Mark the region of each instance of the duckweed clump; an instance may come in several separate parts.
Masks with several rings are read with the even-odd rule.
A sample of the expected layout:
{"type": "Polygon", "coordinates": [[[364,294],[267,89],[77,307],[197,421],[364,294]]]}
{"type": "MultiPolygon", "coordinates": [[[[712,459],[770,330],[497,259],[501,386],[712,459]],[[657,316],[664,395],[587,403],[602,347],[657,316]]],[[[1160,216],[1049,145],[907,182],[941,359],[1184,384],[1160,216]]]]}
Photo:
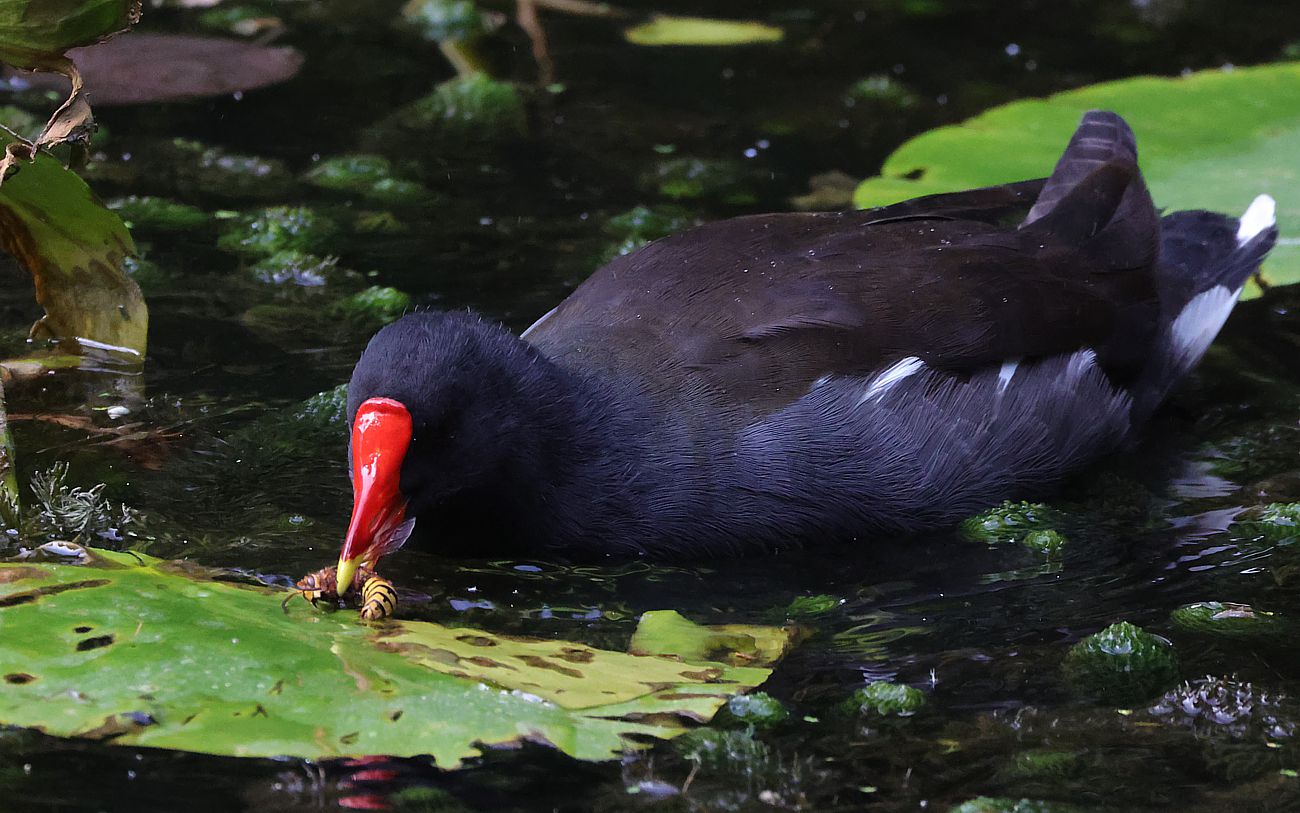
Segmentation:
{"type": "Polygon", "coordinates": [[[910,686],[883,681],[875,681],[855,691],[847,705],[857,713],[884,716],[908,717],[917,713],[926,704],[926,697],[921,691],[910,686]]]}
{"type": "Polygon", "coordinates": [[[347,398],[348,384],[344,383],[331,389],[317,394],[309,398],[298,407],[294,414],[297,419],[324,427],[335,426],[344,426],[346,422],[347,398]]]}
{"type": "Polygon", "coordinates": [[[1171,621],[1176,628],[1186,633],[1218,637],[1234,640],[1256,641],[1285,635],[1288,626],[1284,620],[1272,613],[1256,610],[1249,605],[1211,601],[1186,605],[1171,612],[1171,621]]]}
{"type": "Polygon", "coordinates": [[[1075,644],[1066,656],[1063,667],[1067,682],[1080,694],[1109,702],[1123,704],[1143,701],[1178,680],[1178,658],[1171,643],[1128,622],[1119,622],[1075,644]]]}
{"type": "Polygon", "coordinates": [[[515,85],[493,79],[480,72],[440,83],[432,93],[405,106],[368,130],[366,141],[377,146],[416,144],[441,149],[451,146],[466,147],[483,147],[523,138],[528,132],[527,111],[523,96],[515,85]]]}
{"type": "Polygon", "coordinates": [[[748,166],[736,160],[693,157],[677,157],[661,161],[648,178],[648,184],[665,197],[675,200],[711,199],[734,205],[749,205],[757,202],[758,198],[753,189],[755,178],[748,166]]]}
{"type": "Polygon", "coordinates": [[[1300,501],[1290,503],[1272,503],[1246,511],[1231,527],[1235,536],[1257,542],[1274,545],[1290,545],[1300,542],[1300,501]]]}
{"type": "Polygon", "coordinates": [[[427,40],[434,42],[458,41],[468,39],[490,31],[491,26],[472,0],[412,0],[402,8],[402,16],[409,23],[427,40]]]}
{"type": "Polygon", "coordinates": [[[704,768],[738,774],[757,774],[767,767],[770,757],[770,750],[767,745],[756,739],[750,729],[725,731],[711,728],[701,728],[686,733],[673,741],[678,754],[704,768]]]}
{"type": "Polygon", "coordinates": [[[359,325],[368,325],[379,326],[396,320],[411,308],[412,301],[410,296],[394,288],[378,286],[371,286],[335,304],[335,313],[359,325]]]}
{"type": "Polygon", "coordinates": [[[789,711],[780,701],[763,692],[748,693],[733,696],[723,708],[719,716],[720,721],[724,723],[735,723],[762,728],[772,727],[788,719],[789,711]]]}
{"type": "Polygon", "coordinates": [[[1029,549],[1051,556],[1059,556],[1067,543],[1067,539],[1053,528],[1061,522],[1060,513],[1041,503],[1007,501],[998,506],[968,519],[960,524],[959,530],[962,535],[969,539],[991,545],[1018,543],[1029,549]]]}
{"type": "Polygon", "coordinates": [[[211,217],[207,213],[197,207],[158,197],[132,195],[112,199],[106,202],[107,207],[117,212],[129,227],[147,230],[168,231],[179,231],[201,227],[209,223],[211,217]]]}
{"type": "Polygon", "coordinates": [[[186,139],[177,138],[157,150],[150,164],[165,168],[171,173],[177,193],[186,198],[203,195],[232,199],[270,200],[285,197],[293,190],[295,183],[293,176],[282,162],[257,156],[233,153],[186,139]]]}
{"type": "Polygon", "coordinates": [[[787,616],[795,618],[823,615],[833,611],[844,604],[844,599],[831,595],[819,594],[817,595],[798,596],[791,600],[785,611],[787,616]]]}
{"type": "Polygon", "coordinates": [[[411,205],[432,201],[433,194],[417,182],[397,177],[390,162],[384,156],[369,154],[351,154],[324,160],[306,174],[303,179],[310,184],[328,190],[355,194],[388,205],[411,205]]]}
{"type": "Polygon", "coordinates": [[[328,248],[337,235],[338,227],[333,221],[306,207],[274,206],[241,218],[232,229],[218,240],[218,246],[224,250],[251,256],[268,256],[287,251],[298,251],[308,253],[319,253],[328,248]]]}
{"type": "Polygon", "coordinates": [[[324,257],[297,250],[289,250],[276,253],[258,262],[249,269],[250,276],[260,283],[277,286],[292,285],[308,288],[332,287],[337,288],[350,287],[354,289],[360,286],[363,278],[357,272],[338,266],[338,258],[331,256],[324,257]]]}
{"type": "Polygon", "coordinates": [[[862,79],[850,86],[845,98],[846,105],[852,107],[864,102],[900,108],[910,108],[918,102],[918,97],[895,78],[887,74],[873,74],[862,79]]]}

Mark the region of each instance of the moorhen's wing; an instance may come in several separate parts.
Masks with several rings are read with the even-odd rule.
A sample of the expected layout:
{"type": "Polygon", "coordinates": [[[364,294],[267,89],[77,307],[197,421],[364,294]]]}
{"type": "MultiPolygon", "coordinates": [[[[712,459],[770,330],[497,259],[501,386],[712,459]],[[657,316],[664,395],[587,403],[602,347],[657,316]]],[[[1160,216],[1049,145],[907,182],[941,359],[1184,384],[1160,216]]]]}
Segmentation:
{"type": "Polygon", "coordinates": [[[776,214],[732,219],[660,240],[604,266],[525,336],[562,365],[632,383],[667,408],[706,405],[711,415],[743,424],[800,398],[818,378],[830,375],[865,376],[905,356],[918,356],[932,367],[960,372],[1021,357],[1042,357],[1092,346],[1109,375],[1121,382],[1135,374],[1150,338],[1156,301],[1151,272],[1160,227],[1133,162],[1117,158],[1094,167],[1032,224],[1019,229],[999,225],[1025,208],[1028,189],[1041,182],[932,197],[872,211],[829,214],[776,214]]]}

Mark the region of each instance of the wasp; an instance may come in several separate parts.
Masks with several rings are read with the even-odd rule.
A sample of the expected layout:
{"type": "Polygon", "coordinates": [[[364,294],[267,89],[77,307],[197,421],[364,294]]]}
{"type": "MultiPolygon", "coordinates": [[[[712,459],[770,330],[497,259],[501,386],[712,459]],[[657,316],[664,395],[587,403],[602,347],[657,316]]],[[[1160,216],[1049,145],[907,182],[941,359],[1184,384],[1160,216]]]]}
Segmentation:
{"type": "Polygon", "coordinates": [[[289,601],[298,595],[314,605],[321,601],[327,601],[338,606],[359,607],[361,619],[368,621],[379,620],[393,616],[397,605],[397,592],[392,582],[380,576],[372,569],[364,567],[358,569],[356,579],[361,588],[340,597],[337,591],[337,568],[332,566],[308,574],[295,584],[296,592],[288,595],[282,603],[282,608],[287,614],[289,601]]]}

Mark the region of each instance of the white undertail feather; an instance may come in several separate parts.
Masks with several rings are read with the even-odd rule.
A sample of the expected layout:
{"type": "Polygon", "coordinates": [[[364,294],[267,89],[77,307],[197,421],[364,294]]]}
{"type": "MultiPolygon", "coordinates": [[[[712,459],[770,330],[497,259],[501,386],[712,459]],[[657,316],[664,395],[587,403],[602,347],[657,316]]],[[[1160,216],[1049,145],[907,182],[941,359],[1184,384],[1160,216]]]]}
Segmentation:
{"type": "Polygon", "coordinates": [[[1241,288],[1231,290],[1221,284],[1196,295],[1181,311],[1170,327],[1169,332],[1171,346],[1168,350],[1174,354],[1179,371],[1187,372],[1201,359],[1228,318],[1241,292],[1241,288]]]}
{"type": "Polygon", "coordinates": [[[1011,382],[1020,363],[1020,358],[1017,357],[1006,361],[1002,364],[999,371],[997,388],[998,392],[1004,392],[1011,382]]]}
{"type": "Polygon", "coordinates": [[[1257,235],[1274,225],[1276,221],[1275,217],[1276,207],[1274,199],[1270,195],[1262,194],[1255,198],[1239,221],[1239,227],[1236,238],[1238,245],[1243,245],[1257,235]]]}
{"type": "Polygon", "coordinates": [[[905,379],[923,369],[925,365],[921,359],[916,357],[906,357],[887,368],[874,379],[858,402],[860,404],[874,398],[882,397],[889,389],[905,379]]]}

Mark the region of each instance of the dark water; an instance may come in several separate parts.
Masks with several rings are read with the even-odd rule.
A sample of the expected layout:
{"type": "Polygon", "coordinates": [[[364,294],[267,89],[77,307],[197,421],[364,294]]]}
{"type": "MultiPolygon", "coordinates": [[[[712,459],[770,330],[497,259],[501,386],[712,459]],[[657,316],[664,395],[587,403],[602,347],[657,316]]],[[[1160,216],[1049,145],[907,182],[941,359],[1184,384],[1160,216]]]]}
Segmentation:
{"type": "MultiPolygon", "coordinates": [[[[642,610],[673,607],[699,621],[782,622],[799,597],[829,597],[799,619],[813,635],[780,666],[766,689],[793,710],[792,722],[757,736],[764,759],[699,770],[686,794],[660,795],[687,782],[693,765],[666,746],[606,765],[581,764],[535,746],[496,754],[453,774],[414,760],[384,763],[384,778],[355,778],[356,765],[217,758],[59,741],[21,732],[0,732],[0,807],[19,810],[312,810],[382,804],[417,810],[945,809],[977,795],[1024,797],[1098,808],[1171,810],[1300,809],[1300,759],[1288,739],[1212,735],[1077,700],[1060,680],[1059,663],[1071,642],[1123,618],[1175,639],[1185,677],[1234,675],[1271,695],[1300,695],[1300,656],[1283,641],[1207,645],[1172,632],[1169,610],[1196,600],[1236,601],[1295,617],[1300,597],[1281,556],[1225,530],[1243,505],[1300,499],[1300,295],[1280,292],[1239,308],[1199,375],[1159,421],[1140,450],[1074,482],[1060,501],[1073,543],[1060,563],[1014,548],[989,549],[952,535],[681,567],[442,559],[401,553],[410,588],[433,596],[415,616],[622,647],[642,610]],[[854,689],[875,678],[909,683],[929,695],[925,712],[904,721],[859,720],[836,709],[854,689]],[[1036,754],[1068,754],[1047,770],[1036,754]]],[[[167,140],[178,136],[283,162],[294,175],[368,141],[363,129],[453,74],[434,46],[393,26],[399,3],[328,2],[251,5],[285,21],[283,41],[306,52],[306,69],[288,85],[211,102],[99,111],[110,135],[92,172],[101,195],[158,194],[225,211],[279,203],[307,204],[344,225],[329,251],[376,283],[407,291],[418,306],[471,307],[520,329],[551,307],[621,241],[604,224],[635,205],[678,206],[686,220],[788,208],[816,174],[837,170],[861,178],[905,137],[1008,100],[1129,75],[1272,61],[1300,38],[1300,17],[1284,3],[1163,0],[1124,2],[904,2],[747,5],[745,12],[787,27],[782,46],[666,51],[625,46],[610,22],[543,13],[560,92],[538,91],[529,101],[529,138],[434,153],[419,139],[369,142],[442,195],[442,203],[394,210],[400,234],[362,233],[357,216],[384,207],[297,183],[232,197],[221,183],[187,180],[167,140]],[[736,178],[722,195],[668,202],[651,181],[661,163],[684,157],[728,161],[736,178]],[[897,95],[847,104],[848,87],[869,75],[890,76],[897,95]]],[[[343,381],[371,328],[334,320],[322,298],[255,285],[212,228],[137,233],[146,255],[169,277],[146,284],[152,315],[151,361],[143,377],[79,376],[10,393],[24,472],[69,460],[75,483],[107,482],[110,494],[143,512],[135,541],[153,552],[276,576],[297,575],[333,560],[349,510],[341,433],[292,418],[301,400],[343,381]],[[21,415],[70,413],[110,426],[102,406],[128,404],[132,420],[167,433],[128,444],[21,415]]],[[[533,81],[527,38],[507,25],[486,50],[499,75],[533,81]]],[[[16,350],[35,311],[16,275],[0,300],[4,349],[16,350]]],[[[201,31],[200,12],[167,8],[148,11],[145,29],[201,31]]],[[[668,3],[658,11],[734,14],[732,5],[668,3]]]]}

